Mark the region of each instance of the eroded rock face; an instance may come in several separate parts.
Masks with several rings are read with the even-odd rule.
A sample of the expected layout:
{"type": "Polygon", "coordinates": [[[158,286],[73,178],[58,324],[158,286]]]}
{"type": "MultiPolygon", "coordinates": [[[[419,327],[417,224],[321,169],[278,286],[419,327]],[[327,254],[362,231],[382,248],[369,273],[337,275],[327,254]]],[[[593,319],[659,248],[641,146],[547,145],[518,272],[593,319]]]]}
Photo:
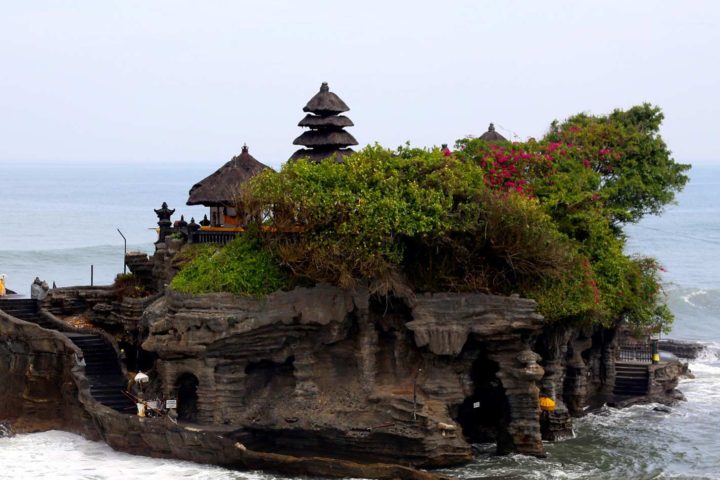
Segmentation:
{"type": "Polygon", "coordinates": [[[409,307],[396,299],[379,300],[362,291],[352,292],[325,285],[275,293],[261,300],[222,294],[191,296],[171,291],[147,309],[143,321],[150,334],[142,347],[158,354],[157,370],[165,395],[195,406],[193,411],[179,413],[201,424],[230,425],[252,434],[243,440],[253,449],[295,454],[309,454],[427,466],[462,464],[472,459],[471,448],[463,433],[486,407],[499,413],[494,424],[478,428],[476,434],[498,442],[499,450],[539,455],[544,454],[540,437],[537,382],[544,376],[536,354],[531,351],[529,339],[539,330],[542,318],[534,312],[534,301],[485,295],[442,294],[417,296],[409,307]],[[481,404],[473,414],[470,400],[474,395],[481,404]]]}
{"type": "MultiPolygon", "coordinates": [[[[470,443],[496,441],[500,453],[515,452],[543,456],[542,439],[553,440],[572,434],[572,417],[583,414],[587,407],[611,401],[615,374],[616,339],[614,330],[544,325],[531,300],[476,294],[450,294],[420,295],[404,301],[324,285],[274,293],[261,300],[222,294],[192,296],[169,291],[145,308],[112,300],[107,290],[78,288],[52,292],[44,304],[66,314],[79,312],[144,335],[144,348],[157,354],[153,387],[169,398],[178,398],[181,425],[198,425],[197,429],[172,426],[166,419],[144,419],[120,414],[92,400],[87,382],[74,357],[78,350],[61,334],[0,315],[0,419],[9,419],[21,432],[59,428],[106,440],[113,447],[127,452],[252,468],[269,468],[288,473],[354,476],[365,467],[351,462],[379,462],[430,467],[460,464],[472,459],[470,443]],[[556,411],[541,414],[537,398],[542,395],[556,399],[556,411]]],[[[676,384],[684,366],[668,363],[649,369],[650,400],[677,398],[676,384]]],[[[418,478],[423,472],[376,465],[378,478],[418,478]]]]}
{"type": "Polygon", "coordinates": [[[0,417],[9,424],[18,432],[32,432],[53,429],[60,429],[76,433],[83,433],[93,439],[99,439],[96,432],[93,436],[90,417],[82,407],[78,398],[78,390],[73,379],[73,369],[78,368],[77,354],[80,352],[74,348],[71,342],[58,333],[43,329],[33,324],[17,320],[0,311],[0,417]]]}
{"type": "Polygon", "coordinates": [[[274,471],[285,475],[314,477],[398,479],[407,480],[447,480],[445,476],[412,469],[405,466],[372,463],[363,464],[326,457],[301,458],[278,454],[252,451],[239,441],[244,435],[235,438],[231,429],[214,429],[206,430],[174,424],[166,418],[144,418],[120,413],[95,401],[90,392],[90,386],[83,367],[76,356],[81,353],[60,331],[48,330],[7,315],[0,310],[0,419],[0,437],[13,435],[15,431],[28,432],[60,429],[80,434],[92,440],[103,440],[115,449],[130,453],[156,457],[181,459],[224,466],[235,469],[274,471]]]}
{"type": "Polygon", "coordinates": [[[659,343],[659,347],[661,351],[669,352],[680,358],[692,360],[698,358],[706,349],[705,345],[699,342],[668,339],[662,339],[659,343]]]}

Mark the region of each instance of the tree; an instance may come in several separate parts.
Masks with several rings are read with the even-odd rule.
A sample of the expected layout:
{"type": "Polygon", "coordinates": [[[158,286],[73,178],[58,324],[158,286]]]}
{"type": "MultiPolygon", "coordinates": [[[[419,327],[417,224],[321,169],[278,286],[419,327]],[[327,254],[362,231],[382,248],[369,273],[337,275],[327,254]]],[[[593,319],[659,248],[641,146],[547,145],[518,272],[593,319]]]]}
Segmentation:
{"type": "Polygon", "coordinates": [[[618,109],[608,115],[594,116],[582,113],[571,117],[561,123],[554,121],[543,141],[575,146],[584,164],[599,175],[599,182],[595,191],[601,198],[614,226],[637,222],[646,214],[660,214],[664,206],[672,202],[676,193],[684,187],[689,178],[683,173],[689,170],[690,165],[677,163],[671,158],[671,153],[659,133],[660,126],[664,117],[661,108],[645,103],[625,111],[618,109]]]}

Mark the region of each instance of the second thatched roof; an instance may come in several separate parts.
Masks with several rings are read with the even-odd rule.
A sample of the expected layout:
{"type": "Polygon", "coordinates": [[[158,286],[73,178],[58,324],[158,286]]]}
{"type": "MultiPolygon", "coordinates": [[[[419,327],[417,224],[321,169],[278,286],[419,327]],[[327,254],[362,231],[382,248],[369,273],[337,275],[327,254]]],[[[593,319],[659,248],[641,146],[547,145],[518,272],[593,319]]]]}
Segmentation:
{"type": "Polygon", "coordinates": [[[326,148],[340,148],[358,144],[357,140],[349,133],[343,130],[333,131],[326,131],[310,130],[304,132],[294,140],[293,145],[301,145],[309,147],[326,148]]]}
{"type": "Polygon", "coordinates": [[[508,141],[505,137],[495,131],[494,123],[490,123],[489,126],[488,131],[479,137],[479,139],[489,142],[493,142],[508,141]]]}
{"type": "Polygon", "coordinates": [[[250,155],[247,146],[243,146],[241,154],[233,158],[215,172],[193,186],[190,190],[187,205],[223,206],[234,205],[240,186],[251,178],[269,167],[258,161],[250,155]]]}
{"type": "Polygon", "coordinates": [[[344,127],[350,127],[355,125],[346,115],[321,116],[308,114],[297,124],[301,127],[320,128],[331,128],[340,129],[344,127]]]}

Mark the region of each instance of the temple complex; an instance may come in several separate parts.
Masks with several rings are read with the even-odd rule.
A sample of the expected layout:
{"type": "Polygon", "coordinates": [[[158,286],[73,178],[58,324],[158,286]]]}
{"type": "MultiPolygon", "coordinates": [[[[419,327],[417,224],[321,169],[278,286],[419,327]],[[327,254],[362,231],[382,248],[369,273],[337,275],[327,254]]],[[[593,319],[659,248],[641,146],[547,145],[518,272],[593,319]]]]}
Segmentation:
{"type": "Polygon", "coordinates": [[[187,205],[203,205],[210,208],[209,227],[235,227],[242,226],[245,222],[244,215],[236,209],[239,203],[238,196],[240,186],[251,178],[269,167],[260,162],[250,155],[247,145],[243,145],[241,154],[236,156],[212,174],[196,184],[190,189],[187,205]]]}
{"type": "Polygon", "coordinates": [[[294,160],[307,157],[312,161],[318,162],[333,155],[337,161],[341,162],[344,156],[354,152],[349,146],[358,145],[357,140],[343,128],[353,126],[353,122],[346,116],[339,114],[349,111],[349,107],[334,93],[329,91],[328,83],[323,82],[319,92],[313,96],[303,109],[307,114],[297,125],[310,128],[294,140],[293,144],[308,147],[296,151],[289,159],[294,160]]]}

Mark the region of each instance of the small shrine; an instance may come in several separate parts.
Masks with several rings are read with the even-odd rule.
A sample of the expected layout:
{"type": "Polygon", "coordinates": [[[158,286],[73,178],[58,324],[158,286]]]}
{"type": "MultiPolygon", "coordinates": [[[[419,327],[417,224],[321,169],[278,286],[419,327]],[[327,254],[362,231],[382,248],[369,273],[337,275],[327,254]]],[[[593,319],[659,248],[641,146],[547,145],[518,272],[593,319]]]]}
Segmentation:
{"type": "Polygon", "coordinates": [[[483,140],[489,142],[507,142],[508,140],[503,136],[497,132],[496,132],[494,124],[490,122],[489,126],[488,131],[484,133],[478,139],[483,140]]]}
{"type": "Polygon", "coordinates": [[[187,205],[203,205],[210,208],[209,219],[206,217],[201,224],[205,227],[237,227],[245,225],[245,215],[239,209],[239,193],[241,185],[256,175],[269,167],[260,162],[250,155],[248,147],[244,145],[240,155],[236,156],[212,174],[196,184],[190,189],[187,205]]]}
{"type": "Polygon", "coordinates": [[[341,162],[344,156],[354,152],[349,146],[358,145],[357,139],[343,129],[355,125],[348,117],[340,114],[350,110],[343,100],[334,93],[329,91],[329,85],[325,82],[321,86],[319,92],[313,96],[303,109],[307,114],[298,124],[298,126],[310,128],[294,140],[293,144],[308,147],[296,151],[289,159],[294,160],[308,157],[311,161],[318,162],[333,155],[336,161],[341,162]]]}

